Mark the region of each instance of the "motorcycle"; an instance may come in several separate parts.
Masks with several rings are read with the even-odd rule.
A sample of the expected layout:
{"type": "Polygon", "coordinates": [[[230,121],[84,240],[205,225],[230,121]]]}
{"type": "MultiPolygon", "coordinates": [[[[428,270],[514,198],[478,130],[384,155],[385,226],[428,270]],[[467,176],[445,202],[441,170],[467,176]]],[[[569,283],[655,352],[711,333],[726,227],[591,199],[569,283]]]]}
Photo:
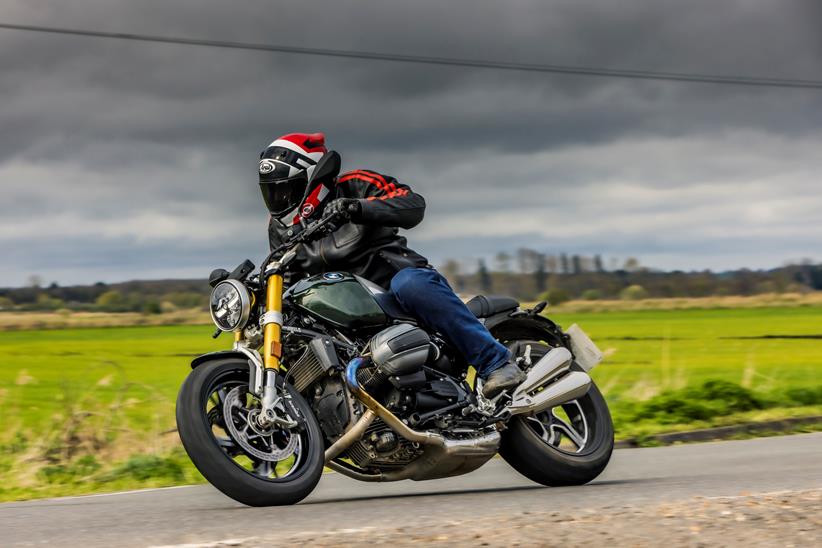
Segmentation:
{"type": "MultiPolygon", "coordinates": [[[[202,476],[226,495],[248,506],[293,505],[312,493],[326,467],[360,481],[432,480],[474,472],[498,453],[516,470],[533,481],[548,486],[582,485],[596,478],[608,464],[613,448],[613,425],[606,402],[588,373],[603,357],[594,343],[575,325],[565,331],[542,314],[546,302],[524,310],[514,298],[478,295],[466,304],[500,342],[507,346],[527,377],[519,386],[490,400],[482,396],[482,382],[448,340],[407,316],[393,296],[375,283],[345,272],[328,272],[300,279],[286,288],[284,282],[299,245],[328,234],[330,219],[309,223],[266,257],[258,272],[249,260],[230,272],[219,268],[210,274],[210,310],[217,332],[233,332],[233,348],[196,357],[177,398],[176,421],[183,446],[202,476]]],[[[337,176],[341,162],[333,151],[320,160],[310,183],[337,176]]]]}

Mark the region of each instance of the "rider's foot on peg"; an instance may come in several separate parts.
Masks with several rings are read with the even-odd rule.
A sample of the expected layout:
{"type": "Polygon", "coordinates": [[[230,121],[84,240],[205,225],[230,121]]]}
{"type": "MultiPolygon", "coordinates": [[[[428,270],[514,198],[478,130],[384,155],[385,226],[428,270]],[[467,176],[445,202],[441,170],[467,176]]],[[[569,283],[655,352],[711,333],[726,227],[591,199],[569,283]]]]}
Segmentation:
{"type": "Polygon", "coordinates": [[[515,363],[510,362],[502,367],[492,372],[485,381],[483,385],[482,394],[486,399],[491,399],[503,391],[515,387],[525,380],[526,376],[515,363]]]}

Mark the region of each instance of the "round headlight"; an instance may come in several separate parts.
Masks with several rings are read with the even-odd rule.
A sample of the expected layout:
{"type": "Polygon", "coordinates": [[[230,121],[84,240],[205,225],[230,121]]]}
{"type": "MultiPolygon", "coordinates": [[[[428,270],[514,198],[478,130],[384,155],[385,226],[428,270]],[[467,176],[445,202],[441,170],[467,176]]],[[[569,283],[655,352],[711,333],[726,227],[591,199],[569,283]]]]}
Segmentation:
{"type": "Polygon", "coordinates": [[[212,291],[210,298],[210,310],[212,319],[217,327],[223,331],[235,331],[244,327],[248,320],[251,308],[251,297],[246,287],[240,282],[236,280],[224,280],[216,285],[212,291]]]}

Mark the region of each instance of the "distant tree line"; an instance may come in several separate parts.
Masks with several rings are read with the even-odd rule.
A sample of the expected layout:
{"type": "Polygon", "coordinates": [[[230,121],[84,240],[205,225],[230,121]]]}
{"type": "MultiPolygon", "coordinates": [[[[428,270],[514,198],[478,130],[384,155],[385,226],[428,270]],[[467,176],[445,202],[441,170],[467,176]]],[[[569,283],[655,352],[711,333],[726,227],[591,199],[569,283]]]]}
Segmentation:
{"type": "MultiPolygon", "coordinates": [[[[457,292],[464,294],[506,294],[525,300],[545,299],[555,304],[571,299],[628,299],[714,296],[816,291],[822,290],[822,265],[807,261],[768,270],[753,270],[743,269],[717,273],[709,271],[662,271],[643,267],[637,258],[603,260],[599,255],[588,256],[562,253],[554,255],[523,248],[512,254],[500,251],[490,262],[483,259],[467,264],[448,259],[440,268],[457,292]]],[[[64,309],[86,311],[158,313],[178,309],[206,308],[210,288],[205,280],[168,280],[134,281],[112,284],[99,282],[92,285],[61,286],[55,283],[45,286],[39,277],[32,275],[27,286],[20,288],[0,288],[0,310],[32,310],[51,311],[64,309]]]]}
{"type": "Polygon", "coordinates": [[[100,282],[90,285],[60,286],[56,283],[43,287],[38,277],[32,276],[27,287],[0,289],[0,310],[10,310],[51,311],[65,309],[81,311],[136,312],[152,314],[179,309],[205,308],[210,288],[205,280],[168,280],[134,281],[112,284],[100,282]]]}
{"type": "Polygon", "coordinates": [[[632,257],[622,260],[610,259],[606,262],[600,255],[589,256],[561,253],[554,256],[522,247],[514,255],[501,251],[490,262],[480,258],[475,266],[448,259],[440,268],[457,292],[467,294],[490,293],[507,294],[526,300],[549,297],[555,303],[571,299],[627,299],[737,295],[749,295],[765,293],[798,292],[822,290],[822,265],[807,261],[767,270],[742,269],[718,273],[710,271],[662,271],[644,267],[637,258],[632,257]]]}

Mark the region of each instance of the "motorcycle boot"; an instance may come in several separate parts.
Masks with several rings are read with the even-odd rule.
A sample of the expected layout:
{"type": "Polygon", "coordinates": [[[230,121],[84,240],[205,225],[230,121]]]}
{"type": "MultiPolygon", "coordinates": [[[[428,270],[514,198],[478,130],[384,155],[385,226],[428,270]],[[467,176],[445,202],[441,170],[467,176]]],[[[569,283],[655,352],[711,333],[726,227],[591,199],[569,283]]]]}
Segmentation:
{"type": "Polygon", "coordinates": [[[486,399],[492,399],[503,391],[513,389],[525,380],[526,374],[513,362],[509,361],[506,365],[490,373],[486,379],[482,387],[482,394],[486,399]]]}

